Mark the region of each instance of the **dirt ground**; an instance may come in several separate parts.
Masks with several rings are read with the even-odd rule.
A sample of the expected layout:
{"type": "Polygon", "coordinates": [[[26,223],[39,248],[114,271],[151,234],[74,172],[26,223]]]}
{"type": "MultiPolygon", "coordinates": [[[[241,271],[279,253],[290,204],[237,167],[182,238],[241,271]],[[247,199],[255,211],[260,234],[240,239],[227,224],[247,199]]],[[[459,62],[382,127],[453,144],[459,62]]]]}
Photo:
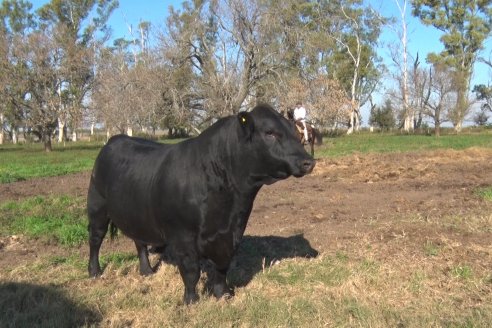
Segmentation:
{"type": "MultiPolygon", "coordinates": [[[[464,231],[451,224],[440,223],[441,218],[446,222],[460,222],[460,216],[481,216],[490,221],[492,210],[492,202],[481,199],[476,193],[478,188],[492,185],[492,150],[472,149],[462,151],[448,150],[418,153],[353,155],[339,158],[318,160],[316,168],[311,175],[299,179],[291,178],[262,188],[257,197],[245,235],[251,238],[266,236],[282,239],[297,236],[308,243],[317,253],[334,254],[345,249],[370,246],[376,255],[383,258],[398,250],[391,246],[395,240],[405,238],[405,248],[420,249],[428,240],[438,244],[444,240],[452,240],[455,245],[477,245],[478,249],[491,251],[492,239],[490,228],[482,229],[478,227],[464,231]]],[[[0,185],[0,203],[10,200],[17,200],[36,195],[60,195],[65,194],[85,196],[89,180],[89,171],[68,176],[36,179],[0,185]]],[[[63,252],[54,246],[25,241],[22,236],[12,236],[0,240],[0,266],[4,267],[35,258],[63,252]]],[[[132,245],[126,237],[108,248],[120,248],[130,251],[134,250],[132,245]]],[[[480,260],[480,254],[469,254],[469,261],[480,260]]],[[[87,252],[83,246],[81,252],[87,252]]]]}

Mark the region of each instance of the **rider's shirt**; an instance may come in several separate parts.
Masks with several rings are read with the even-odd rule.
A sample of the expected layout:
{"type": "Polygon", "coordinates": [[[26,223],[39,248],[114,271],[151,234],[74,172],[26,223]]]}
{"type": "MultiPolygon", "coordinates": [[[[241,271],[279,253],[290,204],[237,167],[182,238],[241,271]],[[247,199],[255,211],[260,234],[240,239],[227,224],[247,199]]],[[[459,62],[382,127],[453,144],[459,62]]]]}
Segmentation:
{"type": "Polygon", "coordinates": [[[297,106],[294,110],[294,119],[297,120],[305,120],[306,118],[306,109],[302,106],[298,107],[297,106]]]}

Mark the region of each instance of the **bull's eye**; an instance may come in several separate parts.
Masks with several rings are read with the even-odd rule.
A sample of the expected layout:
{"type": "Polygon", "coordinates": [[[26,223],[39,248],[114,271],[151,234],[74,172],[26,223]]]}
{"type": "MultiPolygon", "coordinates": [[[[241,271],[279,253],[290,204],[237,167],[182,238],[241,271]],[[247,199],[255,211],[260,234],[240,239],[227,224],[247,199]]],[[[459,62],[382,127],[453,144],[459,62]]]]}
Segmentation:
{"type": "Polygon", "coordinates": [[[276,139],[278,138],[278,134],[276,132],[272,131],[268,130],[270,131],[268,131],[265,133],[268,138],[276,139]]]}

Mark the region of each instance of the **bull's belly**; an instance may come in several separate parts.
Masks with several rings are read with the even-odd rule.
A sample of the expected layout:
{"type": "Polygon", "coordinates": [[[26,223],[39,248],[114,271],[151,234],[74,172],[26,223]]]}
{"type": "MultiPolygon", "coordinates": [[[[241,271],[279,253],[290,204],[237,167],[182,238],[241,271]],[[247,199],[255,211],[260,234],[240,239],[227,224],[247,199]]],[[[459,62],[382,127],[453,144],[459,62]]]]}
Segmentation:
{"type": "Polygon", "coordinates": [[[125,235],[135,241],[150,245],[162,245],[166,244],[165,235],[163,232],[163,228],[156,224],[156,222],[150,218],[143,216],[121,215],[120,213],[108,212],[109,216],[114,225],[125,235]]]}

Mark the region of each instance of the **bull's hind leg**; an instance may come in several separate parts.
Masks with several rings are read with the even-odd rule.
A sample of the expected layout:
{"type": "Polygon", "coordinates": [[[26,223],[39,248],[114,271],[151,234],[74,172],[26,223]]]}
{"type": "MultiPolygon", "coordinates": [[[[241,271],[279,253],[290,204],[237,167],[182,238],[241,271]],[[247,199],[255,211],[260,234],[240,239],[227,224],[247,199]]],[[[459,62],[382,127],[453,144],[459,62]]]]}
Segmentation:
{"type": "Polygon", "coordinates": [[[99,251],[103,240],[107,232],[110,220],[107,215],[106,204],[105,200],[95,189],[92,185],[89,188],[87,206],[89,222],[88,231],[89,229],[89,242],[90,250],[88,270],[90,277],[96,277],[102,274],[102,271],[99,262],[99,251]]]}
{"type": "Polygon", "coordinates": [[[153,274],[154,272],[151,267],[149,262],[147,245],[139,242],[138,241],[134,241],[137,249],[139,260],[139,270],[141,275],[147,276],[153,274]]]}

